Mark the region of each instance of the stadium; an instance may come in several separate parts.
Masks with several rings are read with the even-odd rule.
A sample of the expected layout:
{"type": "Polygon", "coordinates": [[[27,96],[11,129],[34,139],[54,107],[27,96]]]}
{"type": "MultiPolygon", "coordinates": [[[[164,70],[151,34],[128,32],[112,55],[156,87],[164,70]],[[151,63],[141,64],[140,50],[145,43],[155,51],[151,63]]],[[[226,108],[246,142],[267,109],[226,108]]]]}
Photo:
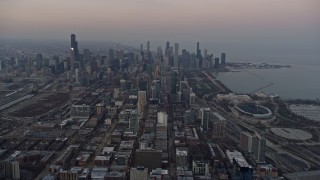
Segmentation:
{"type": "Polygon", "coordinates": [[[240,114],[244,115],[258,119],[268,119],[272,118],[272,114],[271,110],[263,106],[258,105],[254,103],[240,103],[236,105],[235,108],[240,114]]]}

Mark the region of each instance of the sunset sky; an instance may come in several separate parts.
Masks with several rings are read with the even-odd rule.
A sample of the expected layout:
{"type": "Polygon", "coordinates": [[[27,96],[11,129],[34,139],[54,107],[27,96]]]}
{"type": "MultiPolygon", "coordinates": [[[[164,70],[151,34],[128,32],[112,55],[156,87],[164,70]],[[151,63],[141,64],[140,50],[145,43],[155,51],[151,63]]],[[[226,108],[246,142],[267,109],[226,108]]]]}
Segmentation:
{"type": "Polygon", "coordinates": [[[152,41],[163,42],[168,40],[178,42],[194,42],[198,41],[212,43],[210,42],[253,45],[263,42],[270,45],[275,44],[280,46],[296,44],[306,47],[319,48],[320,36],[320,0],[315,0],[0,0],[0,38],[45,39],[53,39],[62,40],[68,38],[70,33],[76,33],[79,40],[91,40],[125,42],[144,42],[148,40],[152,41]]]}

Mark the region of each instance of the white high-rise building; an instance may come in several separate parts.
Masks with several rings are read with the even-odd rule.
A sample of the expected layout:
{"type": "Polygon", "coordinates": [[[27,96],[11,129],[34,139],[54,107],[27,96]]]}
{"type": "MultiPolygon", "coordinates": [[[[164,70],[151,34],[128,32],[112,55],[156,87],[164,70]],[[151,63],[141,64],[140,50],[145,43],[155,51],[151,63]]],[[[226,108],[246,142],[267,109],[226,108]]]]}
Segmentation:
{"type": "Polygon", "coordinates": [[[256,133],[254,137],[252,139],[252,149],[253,157],[256,162],[265,162],[265,155],[266,139],[264,137],[259,134],[256,133]]]}
{"type": "Polygon", "coordinates": [[[163,112],[158,112],[157,115],[157,124],[160,126],[167,126],[168,118],[168,117],[167,113],[163,112]]]}
{"type": "Polygon", "coordinates": [[[245,152],[249,154],[252,152],[252,143],[253,135],[250,133],[246,131],[242,131],[240,134],[240,138],[239,145],[241,149],[245,152]]]}
{"type": "Polygon", "coordinates": [[[257,162],[261,162],[261,163],[265,162],[265,153],[266,141],[265,137],[257,133],[253,134],[245,131],[240,133],[240,140],[239,144],[240,148],[251,156],[252,156],[255,161],[257,162]]]}
{"type": "Polygon", "coordinates": [[[179,61],[178,57],[179,51],[179,44],[177,43],[175,43],[174,50],[174,67],[178,67],[179,65],[179,61]]]}

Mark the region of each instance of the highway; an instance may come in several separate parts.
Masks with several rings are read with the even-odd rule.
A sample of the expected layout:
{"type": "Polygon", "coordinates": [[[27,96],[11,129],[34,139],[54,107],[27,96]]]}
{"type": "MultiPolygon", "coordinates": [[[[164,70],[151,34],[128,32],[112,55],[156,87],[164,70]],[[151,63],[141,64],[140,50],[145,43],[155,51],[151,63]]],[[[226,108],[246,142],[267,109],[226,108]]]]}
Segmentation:
{"type": "Polygon", "coordinates": [[[210,76],[207,72],[203,71],[201,72],[216,86],[221,92],[225,92],[224,86],[223,88],[218,82],[217,83],[215,79],[210,76]]]}

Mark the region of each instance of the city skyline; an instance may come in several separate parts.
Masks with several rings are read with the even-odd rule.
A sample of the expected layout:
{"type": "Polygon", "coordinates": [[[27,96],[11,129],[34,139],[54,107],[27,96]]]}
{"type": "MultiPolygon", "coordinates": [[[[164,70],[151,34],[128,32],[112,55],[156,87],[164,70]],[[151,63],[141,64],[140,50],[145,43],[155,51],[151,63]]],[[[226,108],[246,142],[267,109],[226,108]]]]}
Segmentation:
{"type": "MultiPolygon", "coordinates": [[[[229,52],[230,59],[255,59],[260,62],[282,63],[284,64],[288,62],[301,63],[301,59],[306,59],[309,64],[317,64],[319,58],[320,38],[318,34],[320,27],[320,14],[317,7],[320,7],[320,2],[316,0],[285,0],[280,3],[276,0],[266,1],[245,0],[241,1],[209,0],[194,1],[168,0],[132,0],[110,1],[95,0],[90,2],[82,0],[70,1],[10,0],[0,1],[0,40],[16,40],[22,43],[30,41],[41,41],[47,44],[57,41],[64,41],[72,33],[77,34],[80,41],[113,42],[129,45],[139,48],[140,44],[149,41],[151,50],[155,50],[160,46],[164,46],[165,42],[179,43],[180,51],[184,49],[195,51],[195,43],[199,42],[210,52],[229,52]]],[[[83,43],[79,50],[86,48],[83,43]]]]}

